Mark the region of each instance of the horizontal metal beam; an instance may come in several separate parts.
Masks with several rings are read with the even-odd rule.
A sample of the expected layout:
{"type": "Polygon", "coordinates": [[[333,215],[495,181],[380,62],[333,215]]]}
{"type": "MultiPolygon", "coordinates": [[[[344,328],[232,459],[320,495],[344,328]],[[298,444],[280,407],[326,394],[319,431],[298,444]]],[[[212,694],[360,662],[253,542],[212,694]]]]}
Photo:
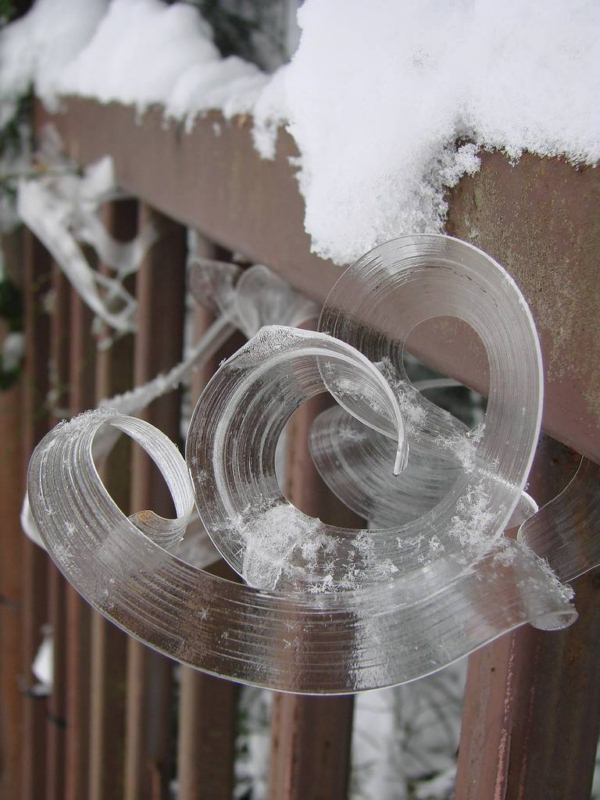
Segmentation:
{"type": "MultiPolygon", "coordinates": [[[[574,167],[558,159],[543,159],[526,154],[515,166],[499,153],[483,154],[480,173],[462,180],[449,196],[448,232],[483,248],[508,268],[525,294],[539,327],[546,370],[545,430],[560,441],[600,462],[600,267],[600,170],[574,167]]],[[[133,108],[116,104],[102,105],[90,100],[67,99],[62,113],[51,117],[62,135],[68,155],[84,165],[110,152],[121,186],[177,221],[196,228],[212,240],[255,261],[266,263],[306,293],[322,301],[342,269],[313,255],[303,224],[304,206],[289,159],[298,154],[291,136],[280,130],[275,160],[262,160],[251,144],[251,117],[237,117],[227,122],[216,111],[197,119],[189,133],[178,123],[165,123],[161,109],[153,108],[140,117],[133,108]]],[[[436,326],[420,327],[411,338],[411,350],[433,367],[485,392],[487,368],[480,345],[459,326],[445,319],[436,326]]]]}

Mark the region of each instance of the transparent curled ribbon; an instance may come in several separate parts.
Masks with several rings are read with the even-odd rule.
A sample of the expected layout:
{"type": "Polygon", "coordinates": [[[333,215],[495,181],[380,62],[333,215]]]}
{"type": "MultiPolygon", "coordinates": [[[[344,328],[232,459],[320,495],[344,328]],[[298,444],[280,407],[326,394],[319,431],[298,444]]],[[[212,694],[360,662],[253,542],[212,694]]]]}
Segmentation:
{"type": "MultiPolygon", "coordinates": [[[[190,347],[184,359],[166,373],[159,374],[148,382],[132,390],[101,401],[99,408],[109,409],[122,415],[138,415],[153,401],[173,390],[190,378],[193,372],[201,368],[223,345],[237,328],[250,339],[261,327],[277,322],[293,326],[316,320],[320,310],[315,303],[298,292],[264,265],[256,264],[244,270],[238,265],[193,255],[188,261],[189,284],[191,294],[197,304],[209,310],[215,317],[214,321],[196,343],[190,347]]],[[[195,514],[178,551],[194,558],[194,563],[206,567],[218,558],[218,554],[195,514]]],[[[104,426],[94,439],[94,458],[98,461],[108,456],[122,432],[114,426],[104,426]]],[[[45,547],[32,515],[27,492],[21,509],[21,525],[27,536],[39,546],[45,547]]]]}
{"type": "Polygon", "coordinates": [[[596,509],[597,483],[581,473],[550,510],[539,510],[523,491],[539,434],[543,386],[540,349],[531,314],[515,283],[503,269],[480,250],[449,237],[422,235],[394,240],[371,251],[341,276],[325,303],[317,332],[282,326],[264,327],[218,369],[202,394],[190,422],[185,463],[174,444],[149,424],[109,410],[92,411],[54,428],[37,447],[30,462],[28,488],[32,511],[48,551],[71,583],[99,611],[134,636],[179,661],[220,676],[283,691],[332,694],[354,692],[407,682],[435,671],[527,621],[542,629],[564,628],[576,619],[571,588],[561,582],[548,563],[566,580],[598,563],[597,519],[584,530],[585,545],[580,544],[581,508],[596,509]],[[484,423],[473,431],[428,401],[409,383],[402,366],[403,343],[418,323],[437,316],[454,316],[471,325],[487,350],[490,376],[489,399],[484,423]],[[284,498],[275,471],[275,447],[289,417],[306,399],[328,390],[339,404],[316,419],[310,443],[315,462],[332,489],[370,524],[362,530],[341,529],[305,515],[284,498]],[[144,511],[127,518],[116,506],[98,477],[93,458],[94,439],[106,425],[128,432],[152,456],[170,488],[177,516],[172,521],[144,511]],[[195,503],[212,542],[244,582],[227,581],[186,562],[176,554],[195,503]],[[505,537],[505,528],[521,523],[519,541],[505,537]],[[584,501],[577,485],[583,481],[588,488],[584,501]],[[564,518],[565,527],[546,524],[564,518]]]}

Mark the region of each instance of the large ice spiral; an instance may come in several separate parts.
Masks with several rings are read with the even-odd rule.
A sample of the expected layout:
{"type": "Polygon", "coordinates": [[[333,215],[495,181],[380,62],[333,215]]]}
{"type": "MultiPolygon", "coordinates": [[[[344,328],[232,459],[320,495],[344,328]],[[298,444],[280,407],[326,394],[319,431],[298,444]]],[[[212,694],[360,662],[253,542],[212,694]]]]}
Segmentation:
{"type": "MultiPolygon", "coordinates": [[[[407,236],[376,248],[343,273],[324,304],[318,332],[267,325],[220,367],[200,397],[191,422],[184,462],[175,445],[149,424],[108,410],[91,411],[53,429],[34,451],[29,468],[28,490],[32,511],[49,553],[71,583],[100,612],[142,641],[182,662],[218,675],[279,690],[308,693],[345,693],[398,684],[430,673],[527,621],[541,628],[565,627],[576,618],[571,591],[547,565],[556,565],[566,581],[598,563],[596,519],[586,529],[587,546],[572,546],[581,515],[573,512],[573,489],[564,493],[569,506],[560,532],[523,492],[539,434],[543,391],[541,354],[535,327],[525,300],[506,271],[480,250],[448,236],[407,236]],[[412,329],[425,319],[450,315],[470,324],[485,345],[491,377],[485,422],[473,431],[425,399],[408,380],[402,368],[403,345],[412,329]],[[288,418],[303,401],[326,390],[339,402],[315,421],[311,444],[314,460],[331,489],[370,523],[363,531],[337,528],[303,514],[284,498],[275,473],[275,447],[288,418]],[[153,456],[171,491],[178,518],[167,521],[147,511],[126,517],[111,499],[99,478],[92,456],[94,437],[105,426],[116,426],[137,440],[153,456]],[[184,532],[195,501],[204,526],[218,549],[245,582],[226,581],[179,559],[173,552],[184,532]],[[505,528],[523,522],[521,542],[505,537],[505,528]]],[[[597,467],[588,464],[583,471],[587,495],[577,508],[597,509],[597,467]]]]}

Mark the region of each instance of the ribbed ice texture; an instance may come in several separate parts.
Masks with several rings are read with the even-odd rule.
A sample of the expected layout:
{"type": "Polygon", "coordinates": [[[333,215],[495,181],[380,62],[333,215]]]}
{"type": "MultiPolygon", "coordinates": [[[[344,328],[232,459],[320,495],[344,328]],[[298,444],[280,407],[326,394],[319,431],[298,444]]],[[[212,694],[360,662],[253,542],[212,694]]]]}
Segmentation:
{"type": "Polygon", "coordinates": [[[148,424],[106,411],[91,412],[54,429],[39,445],[31,460],[28,486],[32,510],[49,552],[67,577],[97,609],[138,638],[182,662],[219,675],[280,690],[309,693],[346,693],[406,682],[436,670],[527,621],[543,628],[564,627],[576,618],[570,587],[561,584],[544,558],[567,580],[597,557],[596,505],[585,472],[556,500],[550,516],[557,520],[566,503],[567,531],[555,531],[523,491],[539,432],[542,396],[542,368],[538,341],[531,315],[516,285],[503,269],[478,249],[442,235],[401,238],[375,249],[343,274],[326,301],[318,333],[280,326],[265,327],[219,368],[200,398],[190,425],[185,464],[172,444],[148,424]],[[410,384],[401,367],[403,342],[418,322],[436,316],[455,316],[471,325],[486,347],[490,373],[489,403],[484,423],[473,431],[426,401],[410,384]],[[328,389],[340,405],[317,419],[311,440],[315,460],[334,492],[370,521],[369,530],[340,529],[304,515],[283,497],[275,473],[275,446],[286,422],[302,401],[328,389]],[[125,518],[100,482],[91,457],[94,435],[106,424],[125,430],[150,452],[169,483],[179,517],[168,522],[145,512],[125,518]],[[237,583],[217,578],[175,556],[195,496],[199,516],[217,548],[246,582],[237,583]],[[533,537],[541,559],[524,543],[506,539],[504,529],[521,521],[523,538],[533,537]],[[572,529],[576,523],[588,545],[573,547],[572,529]],[[582,532],[581,514],[590,514],[591,525],[582,532]]]}
{"type": "MultiPolygon", "coordinates": [[[[176,388],[213,356],[238,327],[250,339],[262,326],[278,320],[295,326],[317,318],[319,310],[315,303],[293,289],[264,265],[253,265],[244,271],[236,264],[193,256],[189,262],[190,290],[197,303],[212,312],[217,317],[180,363],[164,374],[159,374],[148,382],[132,390],[101,401],[100,407],[122,415],[137,415],[153,401],[176,388]]],[[[204,533],[194,536],[193,530],[197,531],[203,527],[199,524],[187,529],[186,538],[195,540],[181,545],[181,552],[186,553],[196,563],[206,567],[214,558],[215,550],[204,533]]],[[[105,458],[112,449],[122,432],[114,426],[104,426],[94,440],[94,457],[98,460],[105,458]]],[[[28,497],[26,493],[21,513],[21,525],[26,534],[38,545],[45,547],[31,513],[28,497]]]]}

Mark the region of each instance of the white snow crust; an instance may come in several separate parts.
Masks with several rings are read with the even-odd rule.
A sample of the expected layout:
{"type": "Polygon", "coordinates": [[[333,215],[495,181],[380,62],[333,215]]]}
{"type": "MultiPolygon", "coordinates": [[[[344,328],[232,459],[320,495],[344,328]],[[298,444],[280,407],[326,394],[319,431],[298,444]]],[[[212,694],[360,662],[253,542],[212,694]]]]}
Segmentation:
{"type": "Polygon", "coordinates": [[[214,107],[225,114],[252,113],[255,119],[254,142],[262,157],[274,157],[278,125],[285,124],[299,147],[298,178],[306,203],[305,225],[316,253],[340,263],[350,262],[377,244],[403,233],[442,231],[447,210],[446,192],[464,175],[478,170],[480,150],[500,149],[516,160],[525,150],[543,156],[562,156],[576,164],[594,164],[600,157],[600,59],[596,45],[600,38],[600,4],[593,0],[461,0],[455,3],[433,0],[306,0],[297,13],[302,35],[293,60],[270,77],[237,57],[220,58],[210,28],[195,8],[182,2],[168,7],[160,0],[47,0],[38,0],[31,14],[3,31],[0,41],[0,98],[14,97],[32,81],[38,94],[52,106],[59,92],[133,104],[140,110],[155,102],[163,105],[167,115],[192,122],[196,115],[214,107]]]}
{"type": "Polygon", "coordinates": [[[222,59],[212,40],[212,31],[194,6],[182,2],[168,7],[160,0],[113,0],[90,43],[64,71],[61,82],[62,93],[94,97],[103,102],[117,101],[134,105],[141,110],[152,104],[164,104],[168,115],[186,117],[213,108],[222,109],[226,116],[251,110],[253,100],[269,79],[258,68],[235,57],[222,59]]]}
{"type": "Polygon", "coordinates": [[[20,95],[26,92],[33,82],[37,93],[53,111],[56,107],[57,85],[66,67],[87,45],[108,7],[108,0],[86,0],[82,3],[75,0],[37,0],[33,11],[0,31],[0,126],[8,120],[12,102],[20,95]]]}
{"type": "Polygon", "coordinates": [[[305,224],[317,253],[341,263],[351,261],[377,244],[404,233],[441,231],[447,209],[444,191],[466,173],[478,170],[478,149],[502,149],[515,159],[525,150],[544,156],[564,155],[574,161],[592,163],[600,158],[600,114],[597,99],[600,89],[600,4],[592,0],[462,0],[452,3],[434,0],[308,0],[299,11],[301,43],[287,72],[285,88],[289,128],[301,152],[299,181],[306,201],[305,224]]]}

